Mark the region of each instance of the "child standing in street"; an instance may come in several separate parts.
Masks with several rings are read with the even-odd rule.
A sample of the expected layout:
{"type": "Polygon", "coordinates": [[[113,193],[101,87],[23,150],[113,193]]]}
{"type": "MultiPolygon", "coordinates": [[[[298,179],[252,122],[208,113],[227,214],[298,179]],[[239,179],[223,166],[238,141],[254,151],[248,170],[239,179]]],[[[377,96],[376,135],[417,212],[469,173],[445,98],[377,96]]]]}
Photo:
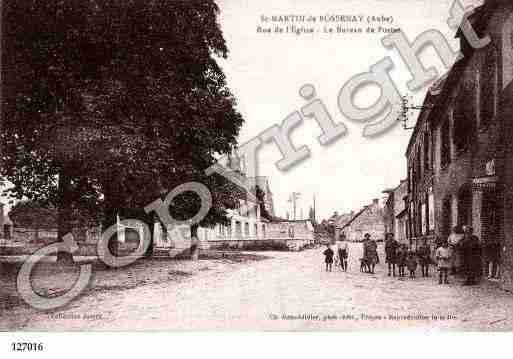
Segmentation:
{"type": "Polygon", "coordinates": [[[436,250],[436,254],[435,256],[437,260],[438,267],[439,273],[439,284],[448,284],[448,272],[451,266],[451,251],[448,245],[447,241],[444,241],[441,247],[436,250]]]}
{"type": "Polygon", "coordinates": [[[394,239],[394,237],[393,233],[387,233],[386,237],[385,246],[386,263],[388,263],[388,276],[394,275],[392,276],[395,277],[396,273],[397,251],[397,247],[399,246],[398,242],[394,239]]]}
{"type": "Polygon", "coordinates": [[[338,255],[340,263],[341,270],[346,272],[347,270],[348,247],[348,245],[346,241],[342,241],[339,245],[338,250],[338,255]]]}
{"type": "Polygon", "coordinates": [[[423,244],[418,248],[417,253],[421,267],[422,273],[422,277],[429,277],[429,268],[431,260],[430,255],[430,248],[427,242],[427,240],[424,240],[423,244]]]}
{"type": "Polygon", "coordinates": [[[396,257],[397,265],[399,273],[399,277],[404,277],[404,270],[406,263],[406,253],[407,255],[406,249],[404,245],[400,245],[397,250],[396,257]]]}
{"type": "Polygon", "coordinates": [[[410,277],[411,279],[415,279],[415,274],[417,266],[417,259],[415,253],[412,251],[408,251],[408,253],[406,259],[406,265],[410,273],[410,277]]]}
{"type": "Polygon", "coordinates": [[[327,246],[327,248],[323,253],[325,257],[326,271],[332,271],[332,266],[333,262],[334,252],[330,247],[329,243],[327,246]]]}

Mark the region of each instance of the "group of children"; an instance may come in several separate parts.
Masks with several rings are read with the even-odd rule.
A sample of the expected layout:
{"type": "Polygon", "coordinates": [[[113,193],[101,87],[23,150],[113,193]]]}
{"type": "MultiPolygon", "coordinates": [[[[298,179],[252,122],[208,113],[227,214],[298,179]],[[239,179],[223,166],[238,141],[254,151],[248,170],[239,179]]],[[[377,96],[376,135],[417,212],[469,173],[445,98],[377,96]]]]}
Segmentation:
{"type": "MultiPolygon", "coordinates": [[[[399,244],[390,233],[385,242],[385,246],[386,260],[388,264],[388,276],[395,275],[395,267],[398,267],[400,277],[404,276],[405,266],[408,270],[410,279],[415,279],[418,265],[421,265],[422,277],[429,277],[429,269],[432,262],[431,249],[425,240],[422,245],[418,247],[416,252],[412,250],[408,250],[405,244],[399,244]]],[[[448,272],[451,265],[451,258],[452,254],[447,242],[444,242],[435,252],[435,259],[439,272],[439,284],[448,284],[448,272]]]]}
{"type": "MultiPolygon", "coordinates": [[[[406,275],[405,270],[407,269],[409,273],[409,278],[415,279],[417,267],[420,265],[422,273],[422,277],[429,277],[429,269],[432,262],[431,250],[426,241],[414,251],[410,249],[404,244],[399,244],[390,233],[385,242],[385,247],[386,261],[388,265],[388,276],[396,276],[396,268],[397,266],[399,278],[406,275]]],[[[437,248],[434,255],[439,272],[439,284],[448,284],[448,273],[451,266],[451,261],[452,253],[446,240],[441,246],[437,248]]],[[[331,271],[335,256],[337,253],[339,259],[339,265],[343,271],[347,271],[347,266],[348,250],[347,243],[344,242],[342,246],[339,246],[336,253],[331,249],[329,244],[323,253],[325,257],[326,271],[331,271]]],[[[365,271],[365,258],[361,258],[361,271],[365,271]]]]}
{"type": "Polygon", "coordinates": [[[339,245],[337,249],[337,256],[335,256],[335,252],[331,249],[330,245],[328,245],[326,250],[323,252],[325,259],[326,271],[332,271],[332,266],[335,258],[335,266],[340,266],[342,271],[347,271],[348,265],[348,246],[346,242],[339,245]]]}

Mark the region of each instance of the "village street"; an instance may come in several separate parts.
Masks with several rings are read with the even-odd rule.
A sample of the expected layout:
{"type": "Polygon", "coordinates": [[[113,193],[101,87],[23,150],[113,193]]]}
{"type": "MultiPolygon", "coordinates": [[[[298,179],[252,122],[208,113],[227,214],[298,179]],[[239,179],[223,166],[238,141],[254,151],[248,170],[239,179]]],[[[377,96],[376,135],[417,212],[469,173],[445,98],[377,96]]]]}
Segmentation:
{"type": "MultiPolygon", "coordinates": [[[[361,244],[353,243],[350,248],[350,268],[346,274],[337,269],[330,273],[323,271],[322,247],[301,252],[265,252],[269,259],[239,263],[228,268],[213,269],[206,267],[184,280],[143,285],[116,291],[94,291],[79,298],[62,310],[46,313],[38,312],[24,307],[2,313],[0,317],[0,329],[47,330],[166,330],[310,330],[314,329],[335,330],[385,329],[462,330],[513,330],[513,318],[509,315],[513,310],[513,296],[497,288],[496,283],[486,282],[476,287],[463,287],[453,277],[450,286],[440,286],[434,278],[400,279],[386,276],[383,258],[374,275],[359,272],[359,260],[361,253],[361,244]]],[[[166,267],[166,261],[161,261],[162,266],[166,267]]]]}

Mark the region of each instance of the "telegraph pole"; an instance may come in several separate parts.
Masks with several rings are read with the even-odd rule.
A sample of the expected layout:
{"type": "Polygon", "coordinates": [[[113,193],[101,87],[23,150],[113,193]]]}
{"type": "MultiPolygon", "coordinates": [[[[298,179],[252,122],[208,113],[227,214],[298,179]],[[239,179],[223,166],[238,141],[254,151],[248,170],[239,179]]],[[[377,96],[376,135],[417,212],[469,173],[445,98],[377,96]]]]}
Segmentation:
{"type": "Polygon", "coordinates": [[[297,201],[301,194],[302,193],[296,192],[292,192],[292,193],[288,201],[290,203],[292,203],[293,209],[293,220],[296,220],[296,215],[297,201]]]}
{"type": "Polygon", "coordinates": [[[315,224],[316,222],[316,197],[314,193],[313,198],[313,211],[314,217],[313,215],[314,219],[313,217],[315,224]]]}

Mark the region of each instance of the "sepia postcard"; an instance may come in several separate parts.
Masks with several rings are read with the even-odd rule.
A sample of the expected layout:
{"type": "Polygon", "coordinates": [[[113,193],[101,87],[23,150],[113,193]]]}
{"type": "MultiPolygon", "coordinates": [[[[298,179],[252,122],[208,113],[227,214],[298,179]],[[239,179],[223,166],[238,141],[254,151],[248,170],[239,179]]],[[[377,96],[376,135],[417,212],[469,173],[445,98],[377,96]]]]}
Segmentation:
{"type": "MultiPolygon", "coordinates": [[[[513,2],[509,0],[72,0],[2,0],[1,5],[0,234],[0,331],[8,333],[53,332],[223,332],[227,331],[320,332],[513,332],[513,2]]],[[[8,352],[42,352],[45,343],[16,341],[9,344],[8,352]]]]}

